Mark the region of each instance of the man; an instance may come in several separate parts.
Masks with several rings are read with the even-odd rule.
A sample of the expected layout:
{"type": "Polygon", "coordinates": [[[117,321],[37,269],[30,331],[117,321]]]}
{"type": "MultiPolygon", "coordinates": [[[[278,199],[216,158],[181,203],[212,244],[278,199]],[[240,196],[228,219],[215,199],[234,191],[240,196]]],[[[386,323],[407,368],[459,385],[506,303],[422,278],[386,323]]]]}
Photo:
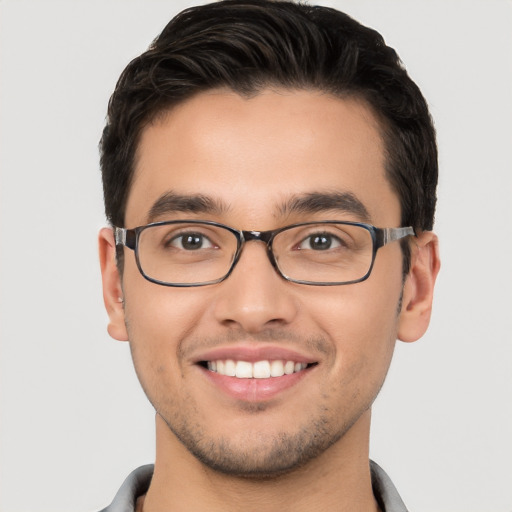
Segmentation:
{"type": "Polygon", "coordinates": [[[156,462],[131,474],[107,511],[188,511],[289,510],[402,511],[406,509],[389,478],[368,456],[371,406],[384,381],[396,340],[414,341],[424,334],[430,319],[433,288],[439,265],[436,236],[432,233],[437,175],[436,137],[424,98],[380,35],[332,9],[276,1],[227,1],[186,10],[169,23],[147,52],[132,61],[122,75],[113,94],[100,147],[107,218],[113,227],[100,232],[100,256],[110,336],[129,342],[137,375],[156,412],[156,462]]]}

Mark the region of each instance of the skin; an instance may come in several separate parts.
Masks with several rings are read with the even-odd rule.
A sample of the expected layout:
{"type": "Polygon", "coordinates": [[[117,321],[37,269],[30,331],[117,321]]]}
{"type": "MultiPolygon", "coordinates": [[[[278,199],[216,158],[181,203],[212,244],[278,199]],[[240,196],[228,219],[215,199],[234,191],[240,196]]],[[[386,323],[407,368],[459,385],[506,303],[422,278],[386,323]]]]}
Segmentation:
{"type": "MultiPolygon", "coordinates": [[[[144,279],[137,270],[133,253],[126,248],[123,278],[118,275],[112,231],[105,228],[99,235],[105,304],[110,317],[109,332],[114,338],[130,342],[135,367],[144,390],[156,410],[157,452],[154,477],[144,501],[144,511],[219,510],[284,510],[378,510],[371,489],[368,456],[371,405],[385,379],[397,338],[413,342],[423,334],[429,323],[434,282],[439,268],[437,239],[433,233],[422,233],[412,241],[412,267],[403,284],[401,247],[395,241],[379,250],[370,279],[355,285],[329,287],[306,286],[284,281],[270,265],[263,243],[249,242],[229,279],[215,285],[184,289],[159,286],[144,279]],[[267,400],[239,400],[227,395],[206,377],[196,358],[205,351],[228,347],[285,347],[318,363],[299,382],[267,400]]],[[[401,205],[385,176],[383,146],[375,116],[362,101],[335,98],[315,91],[266,90],[249,99],[223,89],[197,95],[146,127],[139,143],[135,176],[128,198],[125,225],[130,228],[146,224],[151,207],[164,193],[201,194],[223,203],[224,208],[214,212],[166,212],[152,221],[191,218],[217,221],[243,230],[266,230],[308,220],[362,220],[354,213],[331,210],[319,212],[283,212],[282,204],[302,194],[336,192],[353,194],[366,208],[371,223],[379,227],[399,227],[401,205]]]]}

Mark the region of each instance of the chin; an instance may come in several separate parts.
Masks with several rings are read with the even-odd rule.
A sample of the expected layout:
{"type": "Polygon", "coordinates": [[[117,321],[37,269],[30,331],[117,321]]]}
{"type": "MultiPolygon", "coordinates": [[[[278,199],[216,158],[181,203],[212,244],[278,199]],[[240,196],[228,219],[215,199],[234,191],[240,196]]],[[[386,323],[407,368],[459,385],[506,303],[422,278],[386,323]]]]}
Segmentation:
{"type": "Polygon", "coordinates": [[[260,433],[252,431],[239,436],[223,436],[217,437],[207,434],[201,429],[187,427],[178,429],[174,426],[168,425],[175,435],[190,453],[206,467],[214,471],[234,477],[252,479],[270,479],[296,471],[323,453],[343,436],[348,428],[343,428],[333,432],[327,428],[327,422],[321,420],[292,433],[288,432],[260,433]]]}

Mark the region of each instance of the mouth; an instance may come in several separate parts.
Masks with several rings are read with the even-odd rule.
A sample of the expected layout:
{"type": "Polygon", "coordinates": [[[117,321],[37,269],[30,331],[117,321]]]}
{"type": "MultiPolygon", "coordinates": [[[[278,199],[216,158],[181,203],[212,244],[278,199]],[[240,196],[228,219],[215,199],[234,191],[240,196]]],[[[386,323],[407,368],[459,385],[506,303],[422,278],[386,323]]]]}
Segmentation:
{"type": "Polygon", "coordinates": [[[283,360],[279,359],[271,360],[261,360],[253,362],[241,360],[227,359],[218,359],[207,361],[200,361],[199,365],[208,370],[219,375],[241,379],[263,379],[276,378],[299,373],[317,364],[313,363],[300,362],[292,360],[283,360]]]}
{"type": "Polygon", "coordinates": [[[291,348],[282,346],[238,344],[230,346],[218,347],[200,355],[193,362],[209,383],[208,392],[221,392],[221,396],[229,396],[240,402],[265,402],[289,395],[281,394],[291,389],[298,389],[299,383],[310,378],[320,364],[316,357],[295,351],[291,348]]]}

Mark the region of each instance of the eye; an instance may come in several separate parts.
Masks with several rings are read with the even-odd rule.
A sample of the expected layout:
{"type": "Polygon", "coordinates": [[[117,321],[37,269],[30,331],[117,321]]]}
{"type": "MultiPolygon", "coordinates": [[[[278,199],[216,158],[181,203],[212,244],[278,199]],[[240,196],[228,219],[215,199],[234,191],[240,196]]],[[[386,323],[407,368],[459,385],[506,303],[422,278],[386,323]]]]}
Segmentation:
{"type": "Polygon", "coordinates": [[[179,249],[187,251],[193,251],[203,249],[207,249],[214,248],[214,246],[210,240],[204,235],[200,233],[189,232],[187,233],[182,233],[168,241],[167,245],[179,249]]]}
{"type": "Polygon", "coordinates": [[[343,245],[339,238],[329,233],[314,233],[305,238],[298,246],[298,250],[308,250],[323,251],[340,247],[343,245]]]}

